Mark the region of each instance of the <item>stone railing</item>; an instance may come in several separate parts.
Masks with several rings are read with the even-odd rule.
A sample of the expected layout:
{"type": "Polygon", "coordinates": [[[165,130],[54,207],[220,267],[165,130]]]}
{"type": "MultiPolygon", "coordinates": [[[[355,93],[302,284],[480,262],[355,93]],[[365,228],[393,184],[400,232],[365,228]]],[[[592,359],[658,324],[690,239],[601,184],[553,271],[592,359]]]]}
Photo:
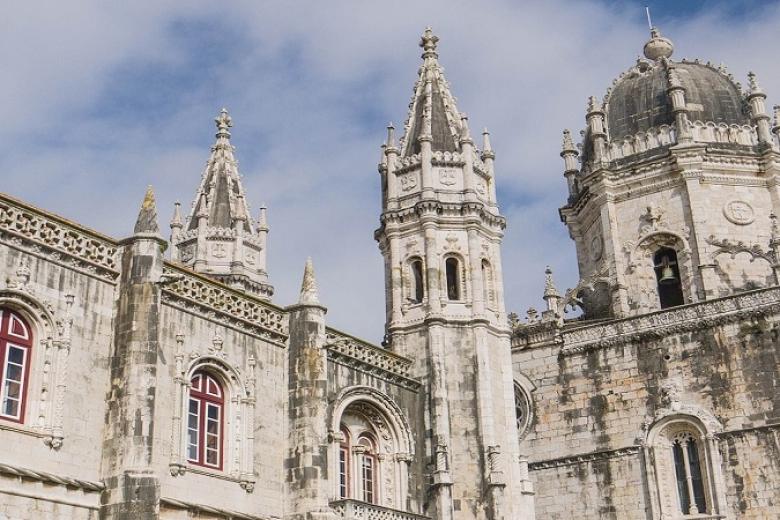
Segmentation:
{"type": "Polygon", "coordinates": [[[774,313],[780,311],[780,287],[772,287],[681,306],[633,317],[612,320],[591,325],[584,322],[582,326],[560,331],[563,342],[562,355],[572,354],[592,349],[661,337],[671,334],[683,333],[774,313]]]}
{"type": "MultiPolygon", "coordinates": [[[[607,160],[612,161],[669,145],[677,144],[677,133],[674,125],[661,125],[619,140],[609,141],[607,149],[607,160]]],[[[749,125],[728,125],[724,123],[704,122],[698,120],[691,123],[689,127],[693,141],[700,143],[727,143],[751,146],[758,143],[757,135],[753,127],[749,125]]]]}
{"type": "Polygon", "coordinates": [[[113,281],[118,277],[117,242],[105,236],[71,222],[63,218],[33,207],[4,194],[0,194],[0,240],[11,244],[52,261],[108,281],[113,281]]]}
{"type": "Polygon", "coordinates": [[[326,328],[326,344],[329,359],[361,371],[369,373],[406,387],[416,389],[420,384],[410,376],[412,361],[387,350],[331,328],[326,328]]]}
{"type": "Polygon", "coordinates": [[[193,313],[279,344],[284,344],[288,335],[288,324],[285,312],[277,307],[230,288],[177,265],[165,263],[163,274],[164,280],[163,301],[171,305],[193,313]]]}
{"type": "Polygon", "coordinates": [[[346,499],[333,502],[330,505],[340,518],[347,520],[429,520],[429,517],[407,512],[392,509],[355,500],[346,499]]]}

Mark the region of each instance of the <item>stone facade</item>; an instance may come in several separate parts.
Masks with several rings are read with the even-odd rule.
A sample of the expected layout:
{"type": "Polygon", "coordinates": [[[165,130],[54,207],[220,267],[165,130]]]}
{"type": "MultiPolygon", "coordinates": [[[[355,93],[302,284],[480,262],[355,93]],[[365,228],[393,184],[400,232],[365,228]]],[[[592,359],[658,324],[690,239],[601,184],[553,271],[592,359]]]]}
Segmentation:
{"type": "Polygon", "coordinates": [[[764,519],[780,517],[780,412],[778,408],[780,361],[776,343],[780,306],[778,283],[777,175],[780,156],[777,135],[770,132],[763,93],[752,73],[746,94],[723,69],[704,63],[671,61],[673,44],[654,28],[643,59],[615,81],[602,102],[590,98],[582,146],[576,148],[567,130],[562,153],[570,197],[560,214],[576,244],[581,281],[561,296],[548,269],[544,312],[529,311],[526,323],[514,316],[513,361],[520,388],[532,404],[533,418],[522,443],[536,489],[536,515],[548,519],[589,518],[641,519],[704,518],[764,519]]]}
{"type": "Polygon", "coordinates": [[[254,222],[229,139],[232,120],[225,109],[218,115],[216,139],[187,217],[176,203],[168,242],[161,236],[153,191],[147,190],[132,235],[119,241],[5,195],[0,195],[0,437],[0,519],[136,519],[443,520],[775,518],[780,514],[780,433],[778,335],[780,330],[779,247],[777,177],[780,151],[754,75],[746,94],[722,71],[704,64],[670,61],[672,43],[654,30],[643,60],[616,82],[603,104],[591,99],[581,149],[565,134],[563,155],[570,198],[560,212],[577,246],[581,283],[561,296],[547,271],[544,312],[529,311],[527,323],[505,312],[500,249],[506,223],[496,202],[494,155],[486,129],[478,148],[438,63],[437,37],[427,29],[421,40],[423,62],[400,142],[391,125],[379,162],[383,210],[375,237],[385,261],[387,315],[382,347],[329,327],[311,261],[306,262],[299,302],[285,309],[275,305],[266,260],[268,227],[265,207],[254,222]]]}

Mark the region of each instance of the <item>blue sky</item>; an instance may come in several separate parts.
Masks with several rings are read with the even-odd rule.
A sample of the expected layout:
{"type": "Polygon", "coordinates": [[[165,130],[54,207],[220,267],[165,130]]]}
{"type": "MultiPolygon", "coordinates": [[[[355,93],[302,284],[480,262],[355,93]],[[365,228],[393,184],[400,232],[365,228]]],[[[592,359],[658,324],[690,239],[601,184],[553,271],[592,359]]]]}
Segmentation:
{"type": "Polygon", "coordinates": [[[5,71],[0,93],[4,124],[0,126],[0,179],[3,191],[119,238],[130,232],[147,183],[157,191],[161,226],[166,229],[175,199],[188,209],[214,137],[213,117],[225,105],[234,119],[233,138],[254,215],[262,202],[268,204],[270,221],[269,270],[281,306],[295,301],[306,256],[313,257],[330,324],[376,341],[381,337],[384,318],[382,260],[371,234],[378,224],[379,186],[376,164],[387,121],[403,122],[420,59],[419,34],[430,24],[440,37],[439,55],[461,110],[469,114],[473,128],[489,127],[496,152],[499,199],[509,224],[503,254],[508,307],[521,313],[530,305],[540,306],[544,265],[552,265],[561,290],[577,283],[574,248],[556,214],[566,195],[559,153],[562,128],[581,129],[588,95],[602,96],[614,77],[632,65],[648,36],[643,5],[651,6],[654,21],[676,44],[675,56],[725,62],[743,84],[748,70],[755,70],[771,102],[780,102],[780,71],[776,64],[776,35],[780,22],[779,2],[551,0],[537,2],[438,0],[423,3],[403,0],[391,4],[358,1],[306,2],[275,1],[114,3],[84,0],[77,2],[10,2],[0,23],[0,61],[5,71]]]}

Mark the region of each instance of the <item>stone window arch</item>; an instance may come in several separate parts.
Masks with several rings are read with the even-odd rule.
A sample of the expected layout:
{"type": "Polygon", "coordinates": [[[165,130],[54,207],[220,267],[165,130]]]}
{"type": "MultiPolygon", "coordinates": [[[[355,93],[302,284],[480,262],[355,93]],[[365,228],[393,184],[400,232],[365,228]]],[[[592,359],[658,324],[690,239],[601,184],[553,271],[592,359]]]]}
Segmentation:
{"type": "Polygon", "coordinates": [[[662,309],[682,305],[685,303],[683,292],[677,253],[673,248],[661,246],[657,249],[653,256],[653,261],[657,284],[657,290],[659,302],[662,309]]]}
{"type": "Polygon", "coordinates": [[[73,294],[64,295],[64,310],[55,313],[53,306],[40,298],[29,288],[26,264],[21,263],[17,276],[11,279],[5,289],[0,290],[0,309],[16,314],[29,328],[30,337],[27,365],[28,373],[26,383],[24,417],[14,425],[8,421],[0,421],[0,428],[10,427],[20,432],[40,437],[47,446],[56,450],[62,446],[65,438],[63,423],[66,391],[68,382],[68,361],[71,345],[73,294]]]}
{"type": "Polygon", "coordinates": [[[647,440],[645,458],[651,494],[651,504],[657,513],[654,517],[674,519],[713,518],[722,513],[722,478],[720,474],[720,458],[715,437],[698,417],[683,415],[672,415],[660,421],[650,429],[647,440]]]}
{"type": "Polygon", "coordinates": [[[406,266],[406,277],[407,283],[405,284],[407,293],[406,296],[406,301],[413,305],[422,303],[425,297],[425,274],[424,263],[421,257],[415,256],[408,259],[406,266]]]}
{"type": "Polygon", "coordinates": [[[445,293],[445,297],[451,301],[462,301],[466,299],[466,288],[465,263],[461,257],[453,254],[449,254],[444,257],[444,267],[443,272],[445,293]]]}
{"type": "Polygon", "coordinates": [[[636,243],[630,242],[625,245],[628,253],[628,269],[630,288],[629,298],[638,311],[651,311],[662,308],[659,293],[659,273],[664,267],[660,267],[663,255],[657,253],[672,250],[676,256],[676,264],[672,266],[680,283],[679,285],[682,296],[682,303],[689,303],[697,301],[697,280],[694,274],[690,249],[687,241],[680,235],[674,232],[663,230],[649,232],[641,237],[636,243]]]}
{"type": "MultiPolygon", "coordinates": [[[[196,356],[185,367],[182,352],[183,335],[177,335],[178,344],[176,361],[177,367],[174,407],[171,459],[169,467],[172,476],[182,475],[188,471],[207,474],[218,474],[236,482],[247,492],[254,491],[254,426],[255,406],[254,385],[245,382],[239,370],[217,355],[196,356]],[[211,402],[221,407],[220,412],[219,463],[215,464],[192,457],[191,446],[192,428],[190,422],[192,414],[190,410],[192,398],[207,397],[209,379],[219,386],[218,392],[212,385],[213,394],[211,402]]],[[[251,373],[245,379],[252,382],[254,363],[252,358],[249,365],[251,373]]],[[[202,453],[206,455],[205,446],[202,453]]]]}
{"type": "Polygon", "coordinates": [[[494,270],[489,260],[484,257],[481,261],[481,270],[483,285],[483,299],[485,306],[490,309],[495,309],[497,300],[496,295],[494,270]]]}
{"type": "Polygon", "coordinates": [[[406,419],[398,407],[386,396],[377,390],[366,387],[353,387],[342,392],[331,411],[331,474],[340,476],[333,483],[333,496],[340,498],[350,498],[391,508],[404,509],[407,503],[409,472],[409,465],[413,456],[411,434],[406,419]]]}

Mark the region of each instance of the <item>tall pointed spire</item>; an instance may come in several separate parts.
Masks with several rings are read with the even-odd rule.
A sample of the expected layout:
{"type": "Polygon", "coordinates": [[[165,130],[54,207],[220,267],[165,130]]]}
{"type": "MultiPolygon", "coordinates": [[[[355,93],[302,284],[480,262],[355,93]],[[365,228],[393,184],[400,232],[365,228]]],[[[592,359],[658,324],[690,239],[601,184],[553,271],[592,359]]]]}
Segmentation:
{"type": "Polygon", "coordinates": [[[421,38],[420,45],[423,49],[423,64],[420,68],[418,80],[416,81],[402,140],[401,156],[408,156],[420,153],[420,140],[430,140],[432,151],[447,151],[452,152],[458,149],[461,136],[461,118],[456,106],[455,100],[450,91],[449,85],[444,76],[444,71],[438,61],[437,45],[439,38],[433,34],[432,28],[427,27],[421,38]]]}
{"type": "Polygon", "coordinates": [[[315,277],[313,263],[311,257],[309,257],[306,262],[298,304],[303,305],[318,305],[320,304],[319,300],[318,289],[315,277]]]}
{"type": "Polygon", "coordinates": [[[134,228],[134,234],[150,234],[159,235],[159,226],[157,220],[157,214],[155,198],[152,186],[150,184],[147,188],[134,228]]]}
{"type": "Polygon", "coordinates": [[[227,110],[223,108],[214,120],[216,125],[216,141],[213,146],[188,216],[184,230],[172,234],[173,249],[172,258],[238,289],[253,293],[263,298],[270,298],[274,289],[268,282],[266,267],[266,244],[267,226],[258,227],[250,217],[251,213],[230,139],[233,121],[227,110]]]}

